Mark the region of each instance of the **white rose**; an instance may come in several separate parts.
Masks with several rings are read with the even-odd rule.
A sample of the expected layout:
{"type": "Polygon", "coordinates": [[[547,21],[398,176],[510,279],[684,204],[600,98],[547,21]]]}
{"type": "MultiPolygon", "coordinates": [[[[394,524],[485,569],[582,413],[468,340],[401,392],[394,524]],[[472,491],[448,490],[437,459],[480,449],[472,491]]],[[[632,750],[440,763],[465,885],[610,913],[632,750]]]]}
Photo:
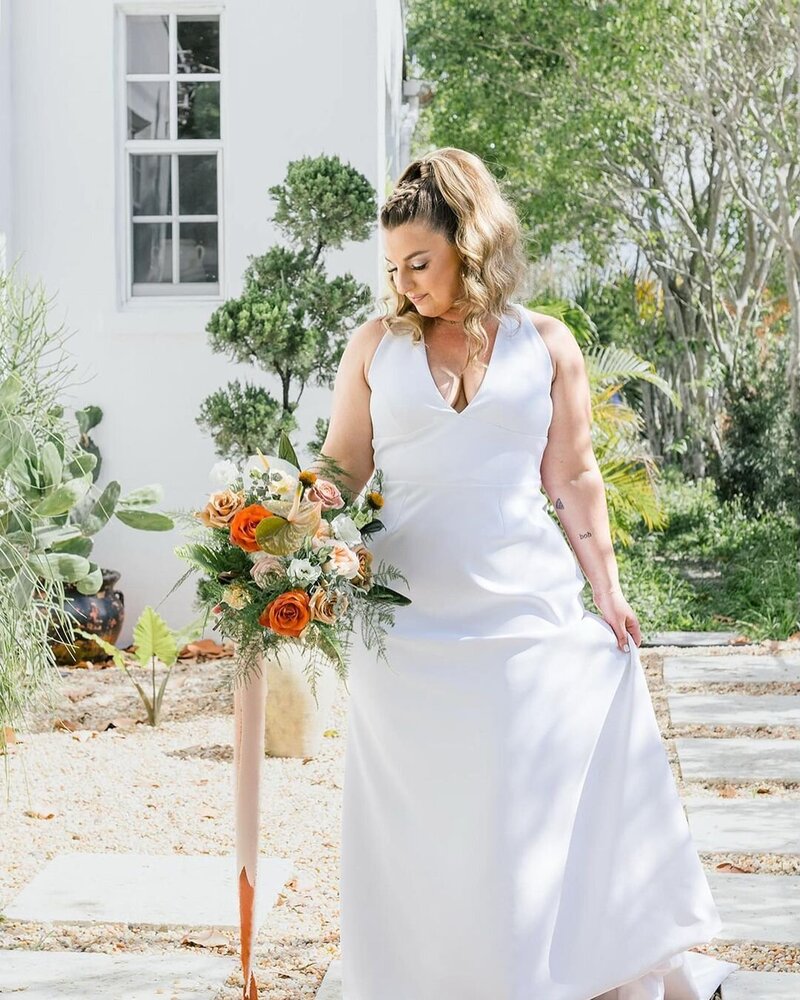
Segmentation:
{"type": "Polygon", "coordinates": [[[210,470],[209,477],[212,483],[216,487],[230,487],[239,476],[239,471],[235,463],[229,460],[223,460],[216,463],[210,470]]]}
{"type": "Polygon", "coordinates": [[[349,545],[361,543],[362,539],[360,531],[348,514],[340,514],[333,518],[330,522],[334,535],[339,540],[349,545]]]}

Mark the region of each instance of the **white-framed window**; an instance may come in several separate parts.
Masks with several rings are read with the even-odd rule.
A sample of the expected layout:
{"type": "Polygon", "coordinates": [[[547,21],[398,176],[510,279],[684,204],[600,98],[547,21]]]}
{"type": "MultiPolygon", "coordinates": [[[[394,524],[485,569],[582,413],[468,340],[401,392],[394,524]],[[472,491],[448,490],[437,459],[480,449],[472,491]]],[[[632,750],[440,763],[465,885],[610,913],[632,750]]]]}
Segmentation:
{"type": "Polygon", "coordinates": [[[124,298],[219,296],[222,283],[222,165],[223,149],[221,39],[222,9],[206,4],[120,4],[121,29],[119,50],[122,61],[124,139],[122,176],[125,214],[124,266],[124,298]]]}

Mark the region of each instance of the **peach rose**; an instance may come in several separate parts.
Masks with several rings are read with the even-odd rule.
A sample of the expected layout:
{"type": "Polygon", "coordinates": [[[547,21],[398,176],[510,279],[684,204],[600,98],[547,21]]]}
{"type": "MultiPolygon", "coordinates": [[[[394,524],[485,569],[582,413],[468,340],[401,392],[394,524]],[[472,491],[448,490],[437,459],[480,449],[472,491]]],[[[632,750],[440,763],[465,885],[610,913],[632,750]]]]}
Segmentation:
{"type": "Polygon", "coordinates": [[[245,506],[245,497],[241,494],[228,489],[212,493],[206,506],[202,511],[195,512],[195,516],[208,526],[214,527],[227,528],[232,518],[245,506]]]}
{"type": "Polygon", "coordinates": [[[316,481],[309,489],[306,495],[309,500],[314,501],[321,501],[323,510],[339,509],[345,506],[340,490],[334,484],[327,480],[317,477],[316,481]]]}
{"type": "Polygon", "coordinates": [[[331,553],[322,568],[326,572],[342,576],[350,580],[359,573],[360,565],[358,556],[348,545],[341,541],[334,540],[330,543],[331,553]]]}
{"type": "Polygon", "coordinates": [[[332,537],[331,523],[323,518],[311,539],[311,545],[312,551],[316,551],[320,548],[329,544],[332,537]]]}
{"type": "Polygon", "coordinates": [[[347,608],[349,603],[346,595],[332,595],[320,587],[312,595],[310,601],[310,607],[312,618],[327,624],[333,624],[337,619],[347,608]]]}
{"type": "Polygon", "coordinates": [[[373,554],[365,545],[357,545],[353,550],[358,557],[359,565],[358,573],[353,577],[351,582],[355,585],[363,588],[368,589],[371,583],[372,575],[371,568],[373,560],[373,554]]]}
{"type": "Polygon", "coordinates": [[[252,504],[235,513],[230,525],[230,539],[233,544],[249,552],[259,551],[260,547],[255,538],[255,530],[260,522],[266,518],[274,515],[260,504],[252,504]]]}
{"type": "Polygon", "coordinates": [[[304,590],[296,589],[284,593],[278,596],[265,607],[258,619],[261,625],[280,635],[298,637],[304,630],[311,620],[311,614],[308,594],[304,590]]]}
{"type": "Polygon", "coordinates": [[[250,572],[251,578],[255,581],[258,586],[263,587],[267,583],[270,576],[276,574],[280,574],[284,572],[284,564],[280,558],[271,554],[264,552],[257,552],[255,556],[250,572]]]}

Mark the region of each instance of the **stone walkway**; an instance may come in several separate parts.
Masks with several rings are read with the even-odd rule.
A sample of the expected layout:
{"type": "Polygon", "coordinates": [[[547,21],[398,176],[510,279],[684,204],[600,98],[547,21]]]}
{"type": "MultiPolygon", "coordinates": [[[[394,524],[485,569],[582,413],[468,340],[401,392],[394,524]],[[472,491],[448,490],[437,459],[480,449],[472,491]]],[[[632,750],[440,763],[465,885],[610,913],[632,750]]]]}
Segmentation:
{"type": "MultiPolygon", "coordinates": [[[[227,790],[230,756],[201,758],[191,751],[224,750],[230,719],[207,719],[201,746],[179,750],[188,740],[179,721],[159,732],[96,733],[84,743],[55,733],[31,738],[28,748],[34,773],[48,776],[35,798],[57,812],[55,820],[25,818],[21,810],[32,808],[24,796],[7,817],[7,848],[24,843],[40,859],[2,908],[7,928],[35,928],[25,945],[0,947],[0,992],[40,1000],[70,995],[131,1000],[217,1000],[237,996],[238,961],[232,946],[225,955],[190,952],[180,938],[184,927],[203,925],[197,933],[207,946],[226,928],[229,946],[235,943],[233,860],[224,854],[230,842],[199,834],[194,840],[181,825],[187,816],[218,813],[229,839],[225,793],[217,801],[204,789],[227,790]],[[181,795],[191,786],[200,797],[176,804],[175,761],[181,760],[181,795]],[[169,849],[185,852],[168,857],[169,877],[158,867],[169,849]],[[126,769],[126,796],[119,797],[121,767],[126,769]],[[75,840],[95,853],[70,853],[75,840]],[[148,920],[159,936],[143,941],[148,920]],[[108,790],[99,780],[107,773],[116,777],[108,790]],[[205,886],[202,918],[197,886],[205,886]],[[153,825],[166,823],[164,836],[153,825]],[[73,932],[85,922],[85,934],[73,932]]],[[[800,727],[792,712],[800,694],[800,653],[730,645],[685,650],[674,646],[643,650],[643,664],[689,819],[724,925],[719,937],[701,950],[743,966],[724,983],[723,1000],[798,1000],[800,996],[800,727]]],[[[335,809],[340,801],[345,699],[342,695],[331,736],[319,757],[309,762],[271,762],[264,834],[276,856],[285,848],[307,868],[319,860],[319,886],[288,888],[287,877],[296,863],[263,856],[259,862],[260,920],[267,918],[258,940],[258,969],[267,994],[282,998],[317,995],[317,1000],[342,1000],[334,892],[329,910],[311,901],[337,872],[335,809]],[[304,840],[294,837],[305,818],[309,832],[304,840]],[[292,797],[304,781],[305,792],[299,801],[292,797]],[[303,979],[311,955],[316,956],[312,971],[303,979]],[[282,932],[290,943],[273,947],[282,932]]],[[[199,722],[192,715],[191,742],[197,743],[199,722]]],[[[17,863],[32,867],[18,850],[17,863]]]]}
{"type": "MultiPolygon", "coordinates": [[[[695,843],[704,860],[708,877],[723,923],[723,930],[708,949],[709,953],[742,966],[723,983],[722,1000],[800,1000],[800,873],[800,842],[800,654],[744,652],[723,633],[695,636],[688,633],[669,633],[659,638],[670,643],[662,662],[668,713],[660,712],[661,726],[677,751],[680,785],[695,843]],[[676,647],[690,647],[677,656],[676,647]]],[[[342,1000],[340,960],[333,960],[317,995],[317,1000],[342,1000]]]]}
{"type": "Polygon", "coordinates": [[[713,651],[688,651],[664,657],[663,670],[670,724],[667,735],[673,737],[681,776],[683,798],[695,843],[706,865],[709,882],[723,922],[723,929],[713,945],[718,956],[743,965],[723,983],[722,1000],[797,1000],[800,996],[800,879],[800,671],[800,654],[785,651],[773,654],[727,646],[713,651]]]}
{"type": "MultiPolygon", "coordinates": [[[[236,862],[233,856],[138,855],[126,853],[84,854],[61,854],[50,860],[4,911],[4,918],[46,925],[115,924],[208,929],[198,935],[198,942],[207,941],[211,929],[238,928],[238,909],[236,897],[236,862]]],[[[166,995],[177,1000],[215,1000],[223,983],[239,971],[239,962],[229,958],[167,951],[162,954],[116,955],[62,951],[33,952],[15,949],[0,951],[0,994],[24,993],[26,1000],[52,1000],[56,997],[77,996],[99,1000],[162,1000],[166,995]]],[[[290,861],[280,858],[259,858],[256,926],[261,926],[293,869],[290,861]]],[[[218,937],[214,944],[225,944],[227,939],[218,937]]]]}

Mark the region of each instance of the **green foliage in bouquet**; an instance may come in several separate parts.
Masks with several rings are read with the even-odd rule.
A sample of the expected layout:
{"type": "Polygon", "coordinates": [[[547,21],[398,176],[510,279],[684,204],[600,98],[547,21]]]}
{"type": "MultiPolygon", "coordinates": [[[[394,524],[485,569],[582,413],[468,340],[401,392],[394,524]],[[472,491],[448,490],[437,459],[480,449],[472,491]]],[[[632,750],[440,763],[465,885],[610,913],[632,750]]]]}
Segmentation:
{"type": "Polygon", "coordinates": [[[203,630],[203,619],[199,618],[183,629],[175,631],[170,629],[158,613],[148,605],[142,610],[133,632],[135,647],[133,655],[136,662],[143,668],[150,668],[151,693],[149,694],[136,679],[129,669],[122,651],[118,647],[95,635],[76,628],[76,632],[98,644],[126,674],[134,685],[145,707],[149,724],[155,728],[160,722],[163,698],[171,672],[181,650],[188,643],[200,637],[203,630]],[[159,663],[166,669],[157,688],[156,668],[159,663]]]}
{"type": "Polygon", "coordinates": [[[217,454],[232,460],[254,454],[253,435],[258,430],[258,447],[274,451],[282,434],[290,435],[297,427],[294,414],[305,386],[309,383],[331,387],[351,329],[365,318],[371,299],[370,286],[357,282],[349,273],[329,278],[324,267],[325,252],[341,248],[345,242],[367,240],[377,216],[376,196],[367,178],[335,156],[305,157],[289,164],[284,182],[269,189],[277,205],[273,220],[290,245],[275,245],[261,255],[251,255],[243,280],[243,294],[227,301],[213,313],[207,325],[211,349],[238,363],[252,364],[280,380],[281,398],[277,401],[266,388],[249,383],[230,382],[203,401],[197,423],[212,436],[217,454]]]}
{"type": "Polygon", "coordinates": [[[350,637],[358,622],[365,645],[386,661],[385,629],[393,625],[393,607],[410,604],[409,598],[391,588],[388,582],[405,578],[396,567],[381,562],[375,569],[365,540],[384,527],[378,516],[383,505],[381,469],[376,471],[362,498],[348,499],[345,489],[336,484],[345,481],[344,471],[330,456],[320,455],[312,468],[302,470],[288,437],[282,434],[276,458],[257,452],[241,470],[227,462],[227,487],[211,494],[206,508],[186,519],[191,541],[175,549],[177,555],[202,574],[197,590],[197,603],[217,616],[214,627],[237,644],[233,684],[246,680],[261,654],[267,655],[287,642],[301,644],[309,653],[304,671],[315,698],[321,668],[331,663],[346,686],[350,637]]]}

